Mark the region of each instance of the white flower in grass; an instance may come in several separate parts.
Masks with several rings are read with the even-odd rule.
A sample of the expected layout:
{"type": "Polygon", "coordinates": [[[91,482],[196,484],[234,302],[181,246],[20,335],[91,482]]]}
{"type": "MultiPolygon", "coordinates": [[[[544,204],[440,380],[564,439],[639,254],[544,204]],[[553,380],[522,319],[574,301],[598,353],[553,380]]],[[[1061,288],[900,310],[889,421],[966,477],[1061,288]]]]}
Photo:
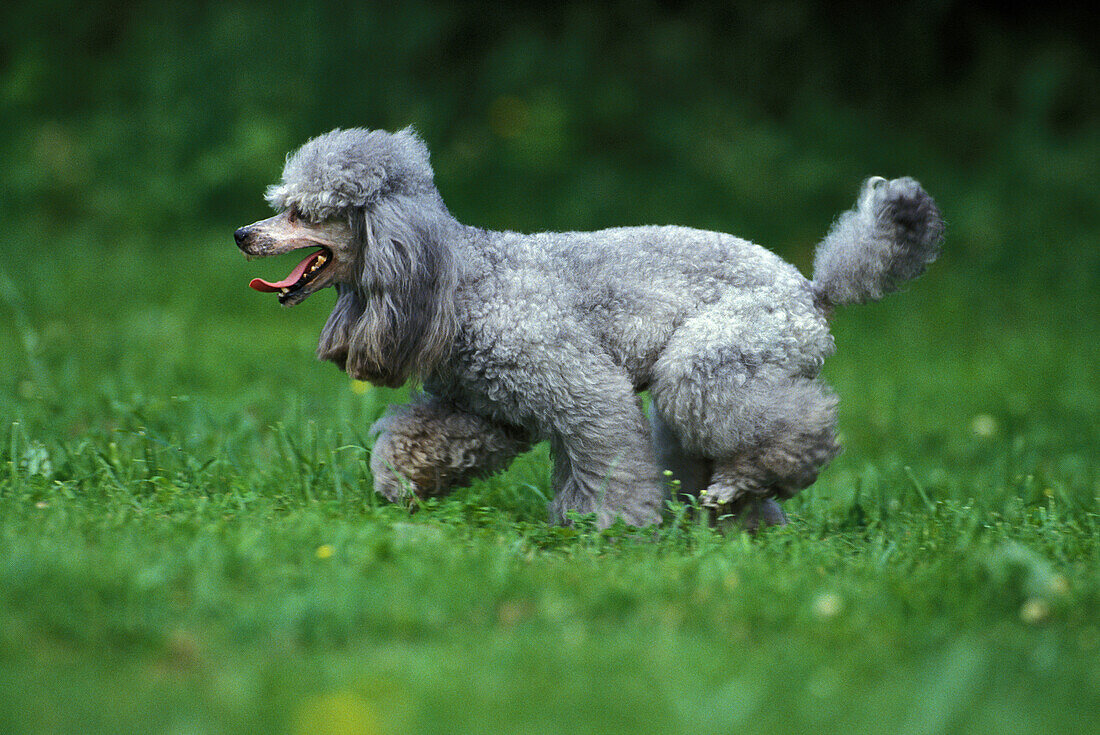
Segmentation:
{"type": "Polygon", "coordinates": [[[1034,597],[1025,601],[1021,607],[1019,614],[1022,621],[1029,624],[1038,624],[1043,622],[1050,616],[1051,610],[1050,605],[1044,600],[1040,598],[1034,597]]]}
{"type": "Polygon", "coordinates": [[[986,438],[992,437],[997,432],[998,426],[996,419],[991,415],[982,413],[973,417],[971,424],[971,429],[972,433],[979,437],[986,438]]]}
{"type": "Polygon", "coordinates": [[[818,595],[814,600],[812,604],[813,613],[817,618],[826,619],[834,618],[842,612],[844,607],[844,600],[839,594],[832,592],[826,592],[818,595]]]}

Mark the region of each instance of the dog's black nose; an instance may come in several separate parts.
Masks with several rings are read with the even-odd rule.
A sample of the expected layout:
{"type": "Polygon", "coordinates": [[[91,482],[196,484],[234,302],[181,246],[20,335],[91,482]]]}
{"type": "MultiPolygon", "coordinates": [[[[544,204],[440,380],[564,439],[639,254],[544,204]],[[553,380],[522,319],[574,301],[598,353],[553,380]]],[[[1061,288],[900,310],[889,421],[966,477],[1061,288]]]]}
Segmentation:
{"type": "Polygon", "coordinates": [[[238,247],[243,247],[246,240],[249,234],[249,227],[241,227],[234,232],[235,241],[238,247]]]}

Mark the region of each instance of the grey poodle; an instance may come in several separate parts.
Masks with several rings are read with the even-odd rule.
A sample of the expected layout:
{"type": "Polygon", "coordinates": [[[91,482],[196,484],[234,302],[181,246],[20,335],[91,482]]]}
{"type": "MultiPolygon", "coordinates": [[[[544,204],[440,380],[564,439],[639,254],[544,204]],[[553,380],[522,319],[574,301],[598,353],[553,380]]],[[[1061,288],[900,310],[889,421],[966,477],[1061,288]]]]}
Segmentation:
{"type": "Polygon", "coordinates": [[[356,378],[391,387],[419,379],[425,392],[378,421],[371,463],[375,490],[391,500],[439,495],[502,469],[535,442],[549,440],[553,458],[551,519],[567,523],[569,511],[595,513],[601,528],[620,518],[634,526],[660,521],[672,471],[684,496],[697,496],[705,506],[739,517],[744,525],[786,522],[778,502],[813,483],[819,472],[840,450],[835,434],[837,398],[817,376],[834,347],[827,321],[834,306],[875,300],[922,273],[938,254],[944,226],[933,199],[912,178],[867,180],[853,209],[841,215],[816,251],[813,281],[759,245],[730,235],[673,226],[626,227],[592,232],[526,234],[487,231],[461,224],[449,213],[434,183],[427,147],[415,133],[348,129],[319,135],[288,157],[280,183],[268,188],[267,200],[280,214],[236,230],[236,243],[250,257],[268,257],[307,247],[311,252],[281,282],[251,281],[289,307],[328,285],[336,287],[336,304],[321,333],[317,354],[356,378]],[[648,424],[638,394],[647,389],[653,401],[648,424]]]}

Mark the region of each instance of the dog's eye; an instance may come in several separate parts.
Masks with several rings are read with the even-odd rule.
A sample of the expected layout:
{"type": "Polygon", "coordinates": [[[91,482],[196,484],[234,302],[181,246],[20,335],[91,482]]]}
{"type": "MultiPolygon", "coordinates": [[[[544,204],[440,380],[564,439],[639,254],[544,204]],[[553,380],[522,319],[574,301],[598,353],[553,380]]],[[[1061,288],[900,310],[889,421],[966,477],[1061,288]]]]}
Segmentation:
{"type": "Polygon", "coordinates": [[[292,207],[287,212],[287,221],[292,224],[297,223],[300,215],[296,208],[292,207]]]}

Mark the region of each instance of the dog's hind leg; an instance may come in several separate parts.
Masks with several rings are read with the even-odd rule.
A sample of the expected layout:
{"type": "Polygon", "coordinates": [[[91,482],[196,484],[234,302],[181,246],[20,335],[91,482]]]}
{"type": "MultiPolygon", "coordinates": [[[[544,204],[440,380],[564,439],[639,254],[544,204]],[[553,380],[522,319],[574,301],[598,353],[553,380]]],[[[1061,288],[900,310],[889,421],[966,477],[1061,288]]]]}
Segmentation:
{"type": "Polygon", "coordinates": [[[831,346],[823,326],[807,310],[723,309],[682,327],[656,365],[651,392],[659,416],[689,455],[711,458],[713,475],[699,499],[718,513],[739,516],[744,527],[786,520],[774,499],[786,499],[813,482],[821,468],[840,451],[835,438],[836,398],[814,375],[831,346]]]}
{"type": "Polygon", "coordinates": [[[801,377],[759,376],[740,390],[739,405],[729,407],[731,417],[738,423],[736,436],[742,441],[740,446],[722,446],[726,443],[715,436],[712,448],[717,451],[711,482],[702,498],[703,504],[714,509],[719,516],[733,516],[745,529],[752,530],[762,524],[784,524],[786,519],[775,499],[787,499],[814,482],[819,472],[841,450],[835,436],[836,398],[819,381],[801,377]]]}
{"type": "Polygon", "coordinates": [[[371,428],[371,433],[377,434],[370,461],[375,491],[393,501],[412,496],[423,498],[440,495],[506,468],[516,456],[530,447],[531,443],[523,431],[515,427],[505,426],[459,410],[435,397],[393,408],[371,428]]]}
{"type": "MultiPolygon", "coordinates": [[[[661,418],[659,411],[653,408],[650,417],[655,452],[659,466],[671,475],[671,479],[677,482],[673,487],[680,499],[686,501],[700,497],[706,505],[707,489],[711,486],[714,473],[714,463],[711,459],[688,451],[683,445],[672,427],[661,418]]],[[[726,527],[726,516],[732,517],[737,527],[754,533],[762,525],[785,525],[788,519],[779,504],[771,497],[753,497],[735,504],[713,509],[713,518],[719,526],[726,527]]]]}
{"type": "Polygon", "coordinates": [[[672,427],[661,416],[659,411],[654,406],[650,412],[651,434],[657,463],[661,469],[671,473],[671,479],[676,481],[675,489],[680,499],[696,497],[710,485],[713,468],[713,463],[709,458],[692,453],[685,448],[672,427]]]}

